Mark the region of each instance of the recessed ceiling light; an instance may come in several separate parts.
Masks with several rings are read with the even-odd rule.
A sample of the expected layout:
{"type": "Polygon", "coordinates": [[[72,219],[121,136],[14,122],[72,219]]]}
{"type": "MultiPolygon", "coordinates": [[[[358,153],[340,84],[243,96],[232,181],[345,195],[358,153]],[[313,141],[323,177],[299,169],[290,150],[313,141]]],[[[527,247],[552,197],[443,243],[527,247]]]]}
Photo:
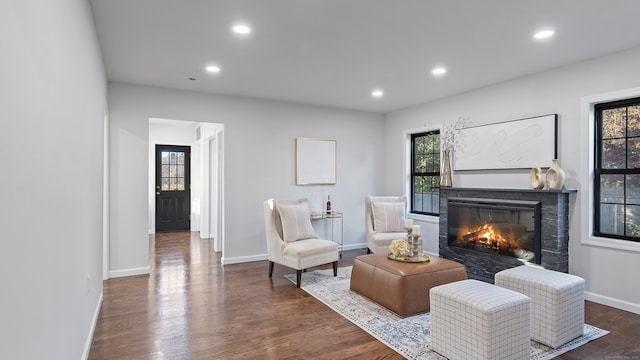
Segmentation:
{"type": "Polygon", "coordinates": [[[220,67],[216,66],[207,66],[206,69],[206,71],[214,73],[217,73],[221,71],[220,67]]]}
{"type": "Polygon", "coordinates": [[[251,28],[246,25],[240,24],[233,26],[233,31],[239,34],[247,34],[251,32],[251,28]]]}
{"type": "Polygon", "coordinates": [[[544,30],[542,31],[537,32],[534,34],[534,38],[540,40],[549,38],[553,36],[555,32],[552,30],[544,30]]]}
{"type": "Polygon", "coordinates": [[[378,98],[382,97],[384,94],[384,92],[382,90],[378,89],[374,90],[371,93],[372,96],[378,98]]]}
{"type": "Polygon", "coordinates": [[[448,71],[443,67],[437,67],[433,69],[432,72],[433,75],[442,75],[446,73],[448,71]]]}

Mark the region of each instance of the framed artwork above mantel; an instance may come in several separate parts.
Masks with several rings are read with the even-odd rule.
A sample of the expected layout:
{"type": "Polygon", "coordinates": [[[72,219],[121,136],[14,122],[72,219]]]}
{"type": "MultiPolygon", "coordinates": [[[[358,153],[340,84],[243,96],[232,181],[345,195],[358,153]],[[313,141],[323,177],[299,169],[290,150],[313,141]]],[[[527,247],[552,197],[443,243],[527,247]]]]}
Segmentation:
{"type": "Polygon", "coordinates": [[[329,139],[303,138],[296,138],[296,184],[299,185],[334,185],[337,181],[337,141],[329,139]]]}
{"type": "Polygon", "coordinates": [[[482,170],[505,169],[530,169],[534,167],[549,167],[553,159],[557,159],[557,114],[548,115],[460,129],[462,142],[455,148],[453,166],[454,170],[482,170]]]}

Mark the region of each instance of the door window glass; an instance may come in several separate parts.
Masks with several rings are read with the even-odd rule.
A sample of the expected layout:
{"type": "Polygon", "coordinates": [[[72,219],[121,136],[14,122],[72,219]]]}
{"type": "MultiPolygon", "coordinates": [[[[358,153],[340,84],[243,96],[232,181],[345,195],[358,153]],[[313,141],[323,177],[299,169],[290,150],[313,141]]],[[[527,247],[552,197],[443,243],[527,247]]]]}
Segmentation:
{"type": "Polygon", "coordinates": [[[180,151],[163,151],[161,154],[161,164],[162,168],[161,177],[161,191],[185,191],[185,153],[180,151]]]}

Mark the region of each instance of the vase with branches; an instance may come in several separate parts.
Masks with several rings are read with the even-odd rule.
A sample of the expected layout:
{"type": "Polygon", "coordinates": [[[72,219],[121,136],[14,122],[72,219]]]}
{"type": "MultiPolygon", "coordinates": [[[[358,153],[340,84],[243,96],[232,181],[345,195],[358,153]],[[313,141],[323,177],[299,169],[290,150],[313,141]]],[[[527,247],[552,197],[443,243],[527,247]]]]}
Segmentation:
{"type": "Polygon", "coordinates": [[[459,116],[456,122],[448,125],[445,128],[441,139],[441,143],[443,154],[442,168],[440,182],[440,187],[452,187],[452,177],[450,156],[453,149],[461,145],[464,135],[462,131],[466,123],[466,118],[459,116]]]}

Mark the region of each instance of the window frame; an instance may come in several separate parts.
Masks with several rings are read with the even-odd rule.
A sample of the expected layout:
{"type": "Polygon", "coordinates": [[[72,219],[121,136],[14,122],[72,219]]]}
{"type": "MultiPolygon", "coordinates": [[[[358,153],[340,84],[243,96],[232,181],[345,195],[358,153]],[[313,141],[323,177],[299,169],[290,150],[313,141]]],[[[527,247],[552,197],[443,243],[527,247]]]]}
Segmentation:
{"type": "Polygon", "coordinates": [[[442,155],[438,145],[438,151],[439,155],[438,158],[437,171],[433,172],[415,172],[415,165],[416,155],[414,151],[415,147],[415,140],[422,137],[436,135],[438,136],[438,144],[440,143],[440,139],[441,129],[432,129],[429,130],[411,133],[409,135],[409,150],[410,154],[408,175],[409,177],[409,186],[408,188],[409,192],[408,196],[409,200],[409,213],[412,214],[426,216],[432,216],[439,217],[439,204],[437,204],[437,212],[427,212],[414,210],[415,198],[414,199],[415,191],[414,185],[415,183],[414,178],[418,176],[435,176],[438,180],[438,194],[440,190],[441,163],[442,155]]]}
{"type": "MultiPolygon", "coordinates": [[[[604,111],[623,107],[640,106],[640,97],[629,98],[598,103],[593,105],[593,124],[594,128],[593,157],[593,181],[592,185],[593,199],[592,235],[598,237],[606,239],[614,239],[636,243],[640,243],[640,237],[626,235],[626,218],[625,221],[625,235],[614,234],[601,231],[600,223],[601,217],[601,175],[623,175],[624,183],[622,191],[623,195],[623,202],[619,205],[622,205],[624,210],[628,205],[638,206],[638,204],[631,204],[627,202],[626,191],[627,193],[626,180],[626,175],[640,175],[640,167],[636,168],[627,168],[626,162],[624,168],[614,169],[606,169],[602,167],[603,149],[602,115],[604,111]]],[[[625,136],[618,139],[624,139],[627,144],[629,139],[638,138],[638,136],[629,136],[627,124],[625,121],[625,136]]],[[[625,162],[629,161],[628,144],[625,148],[625,162]]]]}

